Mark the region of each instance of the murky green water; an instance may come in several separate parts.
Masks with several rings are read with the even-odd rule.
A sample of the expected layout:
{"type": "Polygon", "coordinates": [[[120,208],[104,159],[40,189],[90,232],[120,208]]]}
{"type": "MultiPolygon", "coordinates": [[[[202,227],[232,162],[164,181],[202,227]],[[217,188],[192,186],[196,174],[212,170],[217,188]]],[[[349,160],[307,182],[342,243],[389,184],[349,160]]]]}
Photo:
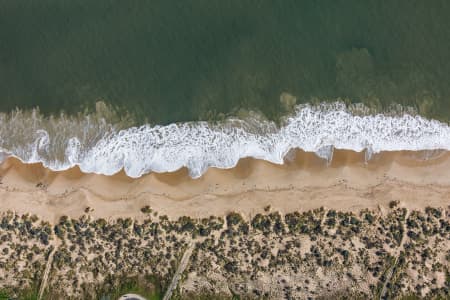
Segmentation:
{"type": "Polygon", "coordinates": [[[217,118],[222,113],[235,113],[238,108],[260,110],[270,118],[277,118],[284,110],[279,94],[286,92],[297,97],[297,103],[344,98],[381,107],[394,103],[415,106],[421,113],[445,120],[450,120],[450,1],[434,1],[261,1],[77,1],[67,0],[13,1],[0,1],[0,110],[9,111],[15,107],[26,108],[38,106],[46,113],[61,111],[75,112],[94,105],[100,99],[155,123],[217,118]]]}

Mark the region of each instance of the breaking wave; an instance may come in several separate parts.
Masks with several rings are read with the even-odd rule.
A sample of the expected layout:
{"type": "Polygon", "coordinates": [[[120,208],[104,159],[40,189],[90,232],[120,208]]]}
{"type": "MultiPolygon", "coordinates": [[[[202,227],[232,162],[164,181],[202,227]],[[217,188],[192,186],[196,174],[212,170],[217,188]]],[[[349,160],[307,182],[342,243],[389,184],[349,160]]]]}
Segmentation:
{"type": "Polygon", "coordinates": [[[58,171],[77,166],[84,172],[111,175],[123,169],[129,177],[138,177],[150,172],[170,172],[186,167],[193,178],[200,177],[209,167],[224,168],[233,168],[241,158],[250,157],[282,165],[290,150],[299,149],[308,152],[312,152],[329,161],[335,148],[366,153],[366,160],[370,160],[372,154],[384,151],[395,151],[450,150],[450,128],[448,124],[407,113],[379,114],[360,114],[364,109],[362,105],[349,107],[342,103],[336,102],[331,104],[311,105],[298,105],[290,116],[285,117],[280,125],[262,118],[257,113],[250,113],[244,119],[230,118],[219,123],[197,122],[189,122],[160,126],[144,125],[137,127],[125,127],[123,122],[110,122],[100,114],[93,114],[75,117],[63,116],[46,118],[37,111],[23,112],[18,110],[8,114],[0,113],[0,161],[10,156],[16,157],[26,163],[42,163],[45,167],[58,171]]]}

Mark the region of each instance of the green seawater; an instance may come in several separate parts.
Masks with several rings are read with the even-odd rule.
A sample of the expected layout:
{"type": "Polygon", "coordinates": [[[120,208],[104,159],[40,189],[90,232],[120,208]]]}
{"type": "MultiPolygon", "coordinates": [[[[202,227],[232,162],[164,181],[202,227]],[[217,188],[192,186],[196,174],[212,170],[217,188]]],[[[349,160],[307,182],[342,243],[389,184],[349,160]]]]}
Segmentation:
{"type": "Polygon", "coordinates": [[[138,1],[98,0],[94,1],[52,0],[27,1],[1,0],[0,5],[0,111],[10,111],[15,108],[28,109],[35,107],[48,114],[64,111],[72,113],[94,108],[96,102],[103,101],[122,111],[128,111],[142,121],[163,124],[180,121],[213,119],[236,113],[239,109],[260,111],[270,119],[277,119],[286,109],[280,101],[280,96],[284,91],[296,97],[296,103],[345,99],[351,102],[361,102],[382,109],[394,103],[414,107],[423,115],[445,120],[450,120],[450,1],[442,0],[425,1],[413,0],[382,1],[360,0],[273,1],[213,0],[171,1],[166,0],[138,1]]]}

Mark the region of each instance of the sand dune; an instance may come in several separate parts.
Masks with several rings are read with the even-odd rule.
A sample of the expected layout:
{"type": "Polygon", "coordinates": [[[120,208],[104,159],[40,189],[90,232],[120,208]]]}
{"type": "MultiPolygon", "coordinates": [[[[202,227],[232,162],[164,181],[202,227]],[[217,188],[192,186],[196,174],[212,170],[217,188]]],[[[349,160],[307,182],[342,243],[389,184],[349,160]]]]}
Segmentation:
{"type": "Polygon", "coordinates": [[[387,152],[376,155],[366,164],[363,153],[337,150],[329,164],[312,153],[299,151],[292,153],[284,165],[275,165],[264,161],[252,159],[242,159],[235,168],[225,170],[211,168],[199,179],[190,178],[186,169],[171,173],[152,173],[137,179],[128,178],[124,172],[111,176],[83,173],[76,167],[66,171],[56,172],[48,170],[40,164],[25,164],[14,158],[9,158],[0,165],[0,202],[2,211],[8,210],[36,214],[50,221],[54,221],[64,214],[74,217],[84,214],[87,208],[93,217],[109,218],[130,216],[144,218],[139,209],[148,204],[159,213],[174,218],[184,215],[203,217],[211,215],[223,215],[231,211],[238,211],[247,217],[262,211],[265,206],[270,205],[272,209],[284,212],[313,209],[323,206],[330,209],[353,210],[386,206],[391,200],[398,200],[404,206],[420,209],[429,206],[448,206],[450,202],[450,154],[446,152],[387,152]]]}

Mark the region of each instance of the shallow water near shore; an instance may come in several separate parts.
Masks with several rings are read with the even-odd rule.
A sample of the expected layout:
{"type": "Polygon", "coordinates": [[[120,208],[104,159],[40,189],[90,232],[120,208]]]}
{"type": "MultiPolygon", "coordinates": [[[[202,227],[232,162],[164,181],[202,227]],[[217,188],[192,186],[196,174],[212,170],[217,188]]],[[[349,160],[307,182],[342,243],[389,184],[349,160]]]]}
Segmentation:
{"type": "Polygon", "coordinates": [[[101,1],[81,3],[65,0],[56,2],[45,0],[31,3],[7,1],[0,5],[0,38],[0,111],[8,112],[17,107],[25,111],[38,106],[45,115],[57,114],[61,111],[71,114],[93,109],[99,99],[116,108],[121,115],[127,111],[134,115],[139,126],[145,123],[158,124],[215,119],[234,114],[240,109],[259,111],[273,121],[286,113],[278,98],[284,91],[297,97],[297,103],[310,103],[314,98],[321,102],[342,98],[354,103],[361,102],[384,110],[394,103],[417,108],[422,115],[448,121],[450,114],[450,61],[448,57],[450,46],[449,1],[391,1],[387,2],[350,0],[344,3],[328,0],[310,2],[286,1],[277,4],[270,1],[247,2],[237,1],[198,1],[176,4],[165,1],[139,2],[101,1]]]}
{"type": "Polygon", "coordinates": [[[335,149],[363,152],[368,162],[374,154],[391,151],[430,151],[450,149],[450,131],[448,123],[450,114],[450,62],[447,57],[450,51],[448,18],[450,6],[445,0],[431,3],[400,1],[388,3],[349,1],[345,5],[325,0],[307,4],[290,1],[276,4],[269,1],[251,3],[211,1],[169,5],[164,0],[147,3],[124,3],[105,1],[90,3],[55,2],[46,0],[26,5],[12,2],[2,4],[0,11],[2,45],[0,51],[0,161],[13,156],[26,163],[41,163],[50,170],[61,171],[77,166],[82,172],[110,175],[123,171],[130,177],[136,178],[152,172],[162,173],[187,168],[191,177],[198,178],[210,168],[234,168],[241,159],[252,158],[282,165],[296,149],[313,153],[329,162],[335,149]]]}

